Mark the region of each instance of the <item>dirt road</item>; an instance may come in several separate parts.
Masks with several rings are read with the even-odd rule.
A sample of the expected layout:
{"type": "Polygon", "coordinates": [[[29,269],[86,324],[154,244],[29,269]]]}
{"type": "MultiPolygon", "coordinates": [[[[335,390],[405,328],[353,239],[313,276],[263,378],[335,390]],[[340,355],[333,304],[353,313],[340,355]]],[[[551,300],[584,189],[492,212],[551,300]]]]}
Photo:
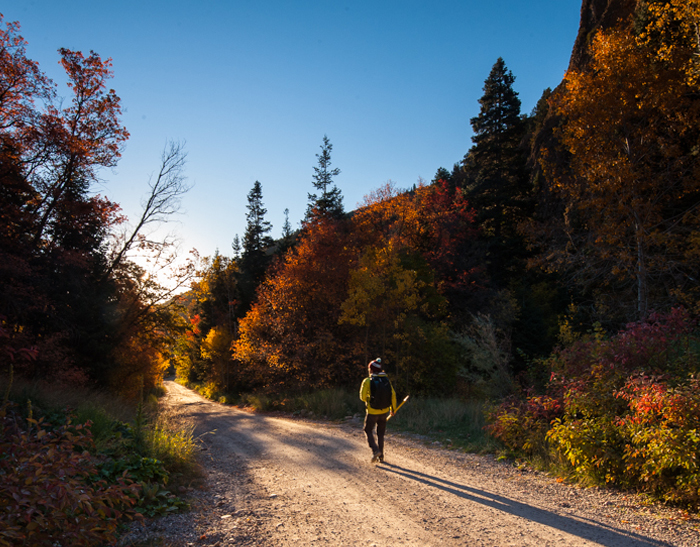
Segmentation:
{"type": "Polygon", "coordinates": [[[517,469],[487,456],[471,455],[425,445],[419,441],[392,435],[389,424],[385,464],[372,464],[360,421],[332,424],[276,418],[249,413],[209,401],[175,383],[167,382],[169,402],[194,419],[205,446],[204,463],[208,473],[207,489],[194,493],[193,511],[153,522],[131,538],[147,535],[163,537],[166,545],[247,545],[272,546],[321,545],[344,546],[541,546],[700,546],[700,521],[682,520],[678,511],[640,505],[639,499],[600,490],[571,487],[536,472],[517,469]]]}

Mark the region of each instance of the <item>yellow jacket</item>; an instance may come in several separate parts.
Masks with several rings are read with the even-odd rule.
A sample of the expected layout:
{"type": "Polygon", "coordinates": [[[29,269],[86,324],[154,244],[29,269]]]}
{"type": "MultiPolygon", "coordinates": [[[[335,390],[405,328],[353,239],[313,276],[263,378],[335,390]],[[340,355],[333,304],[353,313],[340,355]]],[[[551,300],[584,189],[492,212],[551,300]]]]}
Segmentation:
{"type": "Polygon", "coordinates": [[[360,389],[359,397],[366,405],[368,413],[373,414],[383,414],[387,412],[395,410],[397,406],[396,399],[396,394],[392,384],[391,386],[392,396],[392,404],[390,408],[378,409],[372,408],[369,404],[371,394],[370,387],[370,380],[372,376],[387,377],[385,371],[378,374],[371,374],[370,377],[365,378],[362,383],[360,389]]]}

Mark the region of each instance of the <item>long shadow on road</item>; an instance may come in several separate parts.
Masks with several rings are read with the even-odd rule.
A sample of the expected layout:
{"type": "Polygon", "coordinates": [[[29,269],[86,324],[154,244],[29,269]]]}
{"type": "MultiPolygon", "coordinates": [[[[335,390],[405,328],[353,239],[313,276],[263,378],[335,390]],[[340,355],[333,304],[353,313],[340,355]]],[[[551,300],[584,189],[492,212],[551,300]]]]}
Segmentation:
{"type": "Polygon", "coordinates": [[[610,547],[623,545],[656,547],[667,546],[671,544],[624,530],[615,528],[602,522],[580,517],[569,517],[556,514],[549,511],[518,502],[507,497],[459,484],[440,478],[388,463],[383,463],[378,468],[388,472],[433,487],[460,497],[513,515],[525,519],[610,547]]]}
{"type": "Polygon", "coordinates": [[[340,438],[332,432],[327,432],[320,428],[302,424],[290,431],[281,426],[276,419],[231,409],[213,410],[211,405],[204,403],[201,413],[196,408],[195,402],[187,413],[196,420],[195,436],[202,436],[208,443],[229,442],[229,450],[245,459],[251,458],[258,460],[279,449],[284,449],[287,458],[291,458],[306,466],[334,470],[343,470],[351,472],[355,469],[346,456],[358,447],[353,441],[340,438]],[[323,458],[318,458],[318,453],[323,454],[323,458]],[[214,433],[210,437],[207,433],[214,433]],[[293,449],[293,453],[286,450],[293,449]]]}
{"type": "MultiPolygon", "coordinates": [[[[274,426],[277,421],[266,417],[228,409],[212,411],[212,407],[204,401],[200,403],[188,403],[189,408],[188,414],[198,421],[198,433],[206,433],[213,422],[217,422],[218,429],[214,437],[227,438],[236,446],[238,455],[258,457],[269,451],[271,436],[277,444],[296,449],[296,458],[301,458],[305,465],[341,472],[356,473],[357,469],[348,459],[348,454],[358,445],[317,428],[310,434],[300,431],[284,431],[274,426]],[[324,458],[320,459],[313,457],[319,448],[323,448],[324,458]],[[201,413],[195,408],[203,403],[201,413]]],[[[565,516],[520,502],[504,496],[468,486],[389,463],[379,464],[376,469],[435,488],[473,502],[609,547],[619,547],[625,545],[647,547],[671,547],[669,543],[611,526],[603,522],[579,516],[565,516]]],[[[210,438],[209,442],[217,442],[210,438]]]]}

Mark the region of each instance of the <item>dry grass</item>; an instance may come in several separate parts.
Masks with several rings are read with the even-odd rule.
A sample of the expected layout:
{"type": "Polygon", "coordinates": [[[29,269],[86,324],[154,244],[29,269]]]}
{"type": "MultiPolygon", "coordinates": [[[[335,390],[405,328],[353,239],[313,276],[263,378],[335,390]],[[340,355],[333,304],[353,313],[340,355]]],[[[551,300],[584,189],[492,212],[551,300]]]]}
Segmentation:
{"type": "MultiPolygon", "coordinates": [[[[43,408],[49,411],[61,411],[65,409],[69,409],[79,416],[85,415],[89,417],[94,411],[120,421],[128,422],[134,420],[137,405],[107,392],[80,387],[50,384],[39,380],[28,380],[15,376],[10,387],[9,399],[23,406],[29,399],[35,407],[43,408]]],[[[0,375],[0,392],[4,392],[10,381],[9,375],[0,375]]]]}

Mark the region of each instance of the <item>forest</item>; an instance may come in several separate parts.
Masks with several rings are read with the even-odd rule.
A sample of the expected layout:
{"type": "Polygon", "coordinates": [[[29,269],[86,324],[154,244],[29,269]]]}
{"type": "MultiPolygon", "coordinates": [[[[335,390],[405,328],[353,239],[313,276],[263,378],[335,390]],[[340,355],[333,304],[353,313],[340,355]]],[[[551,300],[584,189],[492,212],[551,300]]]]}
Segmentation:
{"type": "Polygon", "coordinates": [[[545,90],[532,113],[522,113],[515,77],[500,57],[484,80],[482,99],[474,106],[472,146],[450,167],[438,167],[434,178],[403,189],[389,183],[374,190],[355,211],[345,210],[329,137],[324,135],[314,168],[308,208],[297,231],[287,219],[281,239],[272,239],[260,181],[247,194],[246,232],[232,238],[232,252],[200,259],[173,273],[174,283],[165,288],[132,258],[145,252],[164,270],[174,261],[169,241],[150,241],[143,228],[168,217],[188,188],[184,177],[185,151],[178,142],[165,147],[156,176],[147,184],[142,215],[130,232],[117,204],[96,193],[100,169],[115,166],[129,134],[120,122],[120,98],[108,86],[112,64],[96,55],[60,49],[71,96],[58,100],[55,87],[27,55],[18,23],[5,23],[0,34],[0,362],[15,375],[53,383],[107,388],[130,398],[159,385],[168,369],[212,398],[231,401],[250,392],[281,401],[295,394],[334,388],[357,389],[369,362],[380,355],[399,394],[490,401],[488,432],[514,454],[535,458],[557,458],[573,477],[649,491],[672,502],[696,504],[700,501],[700,394],[696,387],[700,365],[700,335],[696,322],[700,309],[700,1],[646,0],[612,23],[589,32],[581,61],[571,65],[559,87],[545,90]]]}

